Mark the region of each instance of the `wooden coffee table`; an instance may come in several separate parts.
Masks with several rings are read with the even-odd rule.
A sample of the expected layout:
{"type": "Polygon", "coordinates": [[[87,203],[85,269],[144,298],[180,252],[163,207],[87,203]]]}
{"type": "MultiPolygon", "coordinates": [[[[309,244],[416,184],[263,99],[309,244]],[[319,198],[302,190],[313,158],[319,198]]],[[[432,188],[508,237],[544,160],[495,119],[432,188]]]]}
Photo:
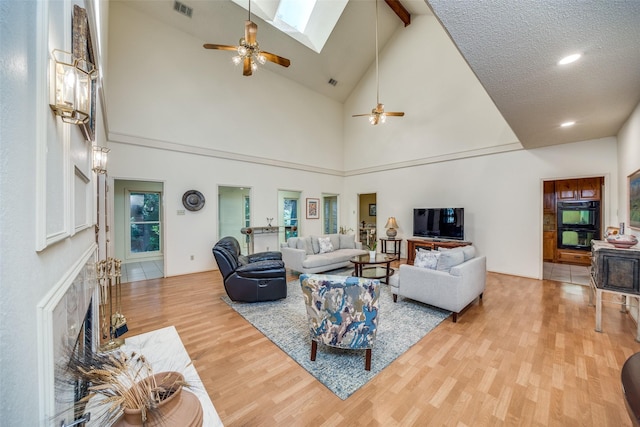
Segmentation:
{"type": "Polygon", "coordinates": [[[385,254],[378,253],[374,259],[373,259],[367,254],[354,257],[349,260],[354,264],[354,276],[372,279],[381,279],[380,281],[384,283],[388,283],[389,277],[393,275],[395,271],[390,266],[391,262],[397,259],[395,256],[389,256],[385,254]]]}

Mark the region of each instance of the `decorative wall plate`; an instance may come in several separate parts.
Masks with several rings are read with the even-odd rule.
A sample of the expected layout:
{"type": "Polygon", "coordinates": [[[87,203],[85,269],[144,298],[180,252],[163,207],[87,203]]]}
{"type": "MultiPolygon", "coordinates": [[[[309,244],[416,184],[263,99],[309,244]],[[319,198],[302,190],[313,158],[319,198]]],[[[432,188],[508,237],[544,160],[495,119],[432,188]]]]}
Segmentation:
{"type": "Polygon", "coordinates": [[[198,211],[203,207],[205,203],[205,199],[202,193],[198,191],[194,190],[189,190],[183,194],[182,201],[185,208],[190,211],[198,211]]]}

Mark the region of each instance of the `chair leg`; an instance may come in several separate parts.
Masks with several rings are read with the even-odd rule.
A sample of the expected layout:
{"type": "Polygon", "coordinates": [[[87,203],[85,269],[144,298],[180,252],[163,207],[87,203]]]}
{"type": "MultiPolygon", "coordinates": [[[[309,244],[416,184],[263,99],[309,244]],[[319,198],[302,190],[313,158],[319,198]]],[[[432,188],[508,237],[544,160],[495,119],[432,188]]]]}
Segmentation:
{"type": "Polygon", "coordinates": [[[311,355],[310,359],[311,361],[315,361],[316,359],[317,346],[317,342],[313,340],[312,339],[311,348],[311,355]]]}
{"type": "Polygon", "coordinates": [[[371,369],[371,365],[372,349],[366,349],[365,364],[365,370],[370,371],[371,369]]]}

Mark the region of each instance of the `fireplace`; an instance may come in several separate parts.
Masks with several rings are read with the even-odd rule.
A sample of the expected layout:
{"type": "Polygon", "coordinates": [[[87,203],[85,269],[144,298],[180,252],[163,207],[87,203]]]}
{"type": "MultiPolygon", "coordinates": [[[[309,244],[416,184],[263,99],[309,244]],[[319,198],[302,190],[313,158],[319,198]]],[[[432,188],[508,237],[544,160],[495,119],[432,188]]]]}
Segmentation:
{"type": "Polygon", "coordinates": [[[77,418],[73,411],[74,403],[86,390],[86,385],[61,381],[60,367],[67,364],[71,356],[70,351],[77,351],[79,355],[97,349],[99,338],[97,309],[99,298],[97,293],[96,260],[96,246],[92,245],[38,304],[38,346],[40,397],[40,419],[43,426],[70,424],[77,418]]]}

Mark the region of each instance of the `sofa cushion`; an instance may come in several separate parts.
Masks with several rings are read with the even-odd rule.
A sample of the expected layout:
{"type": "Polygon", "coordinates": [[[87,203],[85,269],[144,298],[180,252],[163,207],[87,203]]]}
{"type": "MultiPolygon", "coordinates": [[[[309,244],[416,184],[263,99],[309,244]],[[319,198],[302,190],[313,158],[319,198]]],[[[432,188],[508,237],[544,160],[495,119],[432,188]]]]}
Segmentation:
{"type": "Polygon", "coordinates": [[[435,251],[424,251],[416,250],[416,255],[414,261],[414,266],[424,268],[432,269],[436,269],[439,257],[441,256],[441,252],[435,251]]]}
{"type": "Polygon", "coordinates": [[[334,250],[336,250],[340,248],[340,243],[339,234],[330,234],[322,237],[329,237],[334,250]]]}
{"type": "Polygon", "coordinates": [[[298,247],[299,241],[300,239],[297,237],[290,237],[286,242],[286,246],[292,248],[300,248],[298,247]]]}
{"type": "Polygon", "coordinates": [[[314,254],[313,249],[311,238],[312,237],[307,236],[307,237],[297,239],[297,244],[296,248],[305,250],[306,255],[312,255],[314,254]]]}
{"type": "Polygon", "coordinates": [[[454,266],[461,264],[465,261],[464,253],[461,248],[451,249],[452,250],[439,251],[440,255],[441,256],[438,258],[436,270],[448,272],[454,266]]]}
{"type": "Polygon", "coordinates": [[[462,249],[464,256],[464,261],[468,261],[470,259],[474,258],[476,255],[476,250],[474,246],[470,245],[466,246],[463,246],[462,249]]]}
{"type": "Polygon", "coordinates": [[[340,235],[339,236],[339,248],[342,249],[355,249],[355,235],[353,234],[342,234],[340,235]]]}
{"type": "Polygon", "coordinates": [[[311,241],[314,255],[315,254],[318,254],[320,249],[319,246],[318,240],[318,236],[312,236],[310,237],[311,241]]]}
{"type": "Polygon", "coordinates": [[[330,237],[320,237],[318,238],[319,246],[319,253],[322,254],[332,252],[334,251],[334,247],[332,244],[330,237]]]}

